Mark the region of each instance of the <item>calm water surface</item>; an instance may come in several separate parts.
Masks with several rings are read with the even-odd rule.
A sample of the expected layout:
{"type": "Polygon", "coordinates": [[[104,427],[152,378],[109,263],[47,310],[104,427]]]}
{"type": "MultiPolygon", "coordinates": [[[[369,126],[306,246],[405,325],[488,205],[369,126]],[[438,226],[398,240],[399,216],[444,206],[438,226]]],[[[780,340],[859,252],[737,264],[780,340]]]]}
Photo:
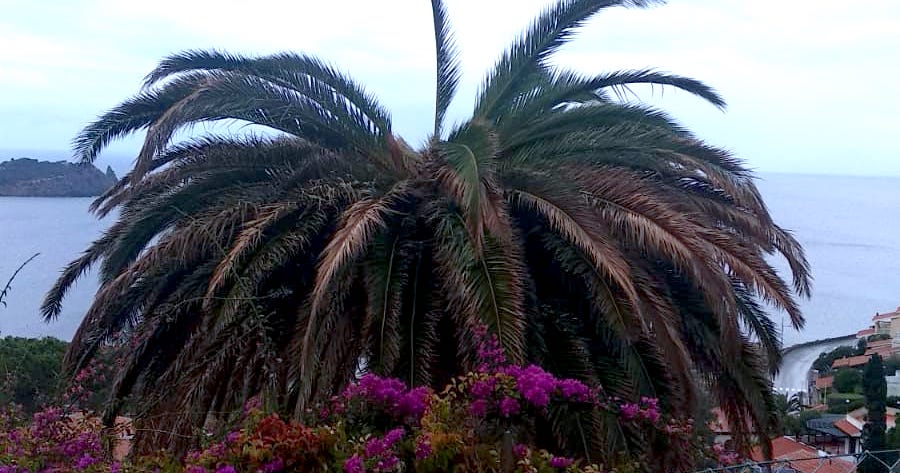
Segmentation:
{"type": "MultiPolygon", "coordinates": [[[[865,326],[875,312],[892,310],[900,304],[900,221],[897,217],[900,206],[900,178],[877,178],[775,174],[762,174],[759,186],[776,220],[784,227],[793,230],[806,249],[815,277],[813,298],[801,302],[807,318],[806,328],[801,332],[786,330],[784,340],[786,344],[852,333],[865,326]]],[[[73,259],[111,223],[111,218],[99,221],[86,211],[91,199],[8,198],[0,197],[0,279],[4,282],[17,265],[36,252],[42,254],[23,271],[15,283],[6,309],[0,308],[0,334],[27,336],[51,335],[66,339],[70,338],[96,289],[96,278],[92,273],[82,279],[66,300],[59,320],[48,324],[41,321],[38,311],[42,297],[65,265],[73,259]]],[[[779,325],[784,317],[774,312],[773,317],[779,325]]],[[[786,265],[778,261],[779,270],[787,271],[786,265]]]]}

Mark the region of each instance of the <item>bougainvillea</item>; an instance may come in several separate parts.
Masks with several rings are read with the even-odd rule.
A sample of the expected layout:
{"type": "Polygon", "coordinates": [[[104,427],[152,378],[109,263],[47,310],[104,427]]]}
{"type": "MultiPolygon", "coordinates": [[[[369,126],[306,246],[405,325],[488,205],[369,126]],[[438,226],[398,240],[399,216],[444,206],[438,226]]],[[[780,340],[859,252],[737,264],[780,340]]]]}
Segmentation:
{"type": "Polygon", "coordinates": [[[639,456],[604,466],[539,447],[534,433],[536,420],[547,416],[550,411],[563,406],[570,412],[602,411],[617,418],[624,426],[669,449],[692,450],[723,462],[734,462],[733,455],[718,449],[705,449],[695,441],[691,421],[662,416],[657,399],[646,397],[628,401],[604,395],[603,390],[578,380],[558,378],[537,365],[515,366],[507,363],[497,341],[483,330],[476,332],[482,347],[476,370],[454,380],[439,394],[424,388],[412,388],[399,380],[366,373],[302,422],[285,419],[274,413],[265,413],[258,399],[249,400],[238,421],[229,431],[180,459],[161,454],[118,462],[111,457],[107,434],[95,418],[59,408],[46,408],[27,421],[11,410],[0,417],[0,473],[24,473],[79,471],[90,473],[173,472],[200,473],[261,473],[339,471],[347,473],[466,471],[475,472],[570,473],[650,469],[639,456]]]}

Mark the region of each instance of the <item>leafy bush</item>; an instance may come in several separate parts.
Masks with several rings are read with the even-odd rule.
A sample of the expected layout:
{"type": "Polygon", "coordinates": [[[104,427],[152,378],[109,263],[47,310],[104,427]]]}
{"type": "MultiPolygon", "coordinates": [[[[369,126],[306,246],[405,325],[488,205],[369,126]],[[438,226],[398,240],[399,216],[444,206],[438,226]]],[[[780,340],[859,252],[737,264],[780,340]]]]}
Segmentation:
{"type": "Polygon", "coordinates": [[[861,389],[862,375],[859,370],[852,368],[843,368],[835,371],[834,375],[833,386],[838,393],[855,393],[861,389]]]}
{"type": "Polygon", "coordinates": [[[865,399],[863,395],[852,393],[835,393],[833,394],[829,394],[826,402],[829,408],[828,411],[831,413],[840,413],[842,414],[848,411],[856,409],[863,406],[865,403],[865,399]]]}
{"type": "Polygon", "coordinates": [[[893,355],[884,359],[884,366],[885,372],[887,376],[891,376],[895,375],[898,369],[900,369],[900,356],[893,355]]]}
{"type": "Polygon", "coordinates": [[[851,356],[855,356],[864,353],[866,345],[862,344],[862,347],[849,347],[845,346],[839,347],[829,352],[822,352],[811,367],[821,373],[827,373],[831,371],[831,367],[834,360],[851,356]]]}
{"type": "Polygon", "coordinates": [[[2,379],[0,386],[0,404],[6,405],[13,403],[20,405],[27,412],[34,412],[42,405],[58,399],[61,385],[59,375],[63,356],[67,346],[65,342],[49,337],[34,339],[15,337],[6,337],[0,340],[0,375],[2,379]]]}
{"type": "MultiPolygon", "coordinates": [[[[222,438],[178,459],[162,452],[117,464],[103,447],[107,433],[90,417],[75,417],[59,409],[47,409],[34,415],[30,422],[14,411],[1,418],[0,473],[21,473],[39,471],[82,471],[90,473],[171,472],[199,473],[343,471],[347,473],[408,471],[425,472],[497,472],[505,461],[517,471],[537,473],[660,470],[663,466],[685,468],[693,455],[729,463],[737,460],[733,452],[708,448],[695,439],[691,420],[662,417],[656,399],[620,400],[578,380],[558,378],[536,366],[512,366],[499,359],[483,363],[479,369],[453,380],[441,394],[422,388],[409,388],[400,380],[367,374],[319,409],[307,412],[303,422],[289,421],[261,409],[259,403],[248,405],[241,421],[222,438]],[[642,454],[610,456],[603,467],[584,459],[551,453],[540,446],[538,423],[561,412],[596,421],[597,416],[618,420],[617,426],[651,448],[642,454]]],[[[567,426],[550,424],[556,433],[567,426]]]]}
{"type": "Polygon", "coordinates": [[[870,342],[886,340],[891,338],[890,334],[882,333],[878,334],[869,335],[866,339],[867,342],[870,342]]]}

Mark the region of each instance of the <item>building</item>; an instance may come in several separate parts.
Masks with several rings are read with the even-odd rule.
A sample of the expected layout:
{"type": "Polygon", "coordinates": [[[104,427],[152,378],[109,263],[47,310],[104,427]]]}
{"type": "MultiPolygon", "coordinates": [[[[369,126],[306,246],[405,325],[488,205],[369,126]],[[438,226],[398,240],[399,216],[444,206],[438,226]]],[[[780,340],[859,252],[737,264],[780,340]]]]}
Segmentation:
{"type": "Polygon", "coordinates": [[[862,339],[866,339],[870,336],[875,334],[875,330],[873,326],[868,327],[868,328],[858,331],[856,335],[857,340],[862,339]]]}
{"type": "Polygon", "coordinates": [[[818,377],[815,379],[813,389],[810,395],[810,405],[819,404],[825,404],[826,402],[828,392],[833,389],[833,383],[834,379],[833,376],[827,376],[823,377],[818,377]]]}
{"type": "MultiPolygon", "coordinates": [[[[855,462],[840,458],[823,458],[820,451],[816,447],[802,442],[792,437],[779,437],[772,440],[773,456],[774,463],[770,469],[764,470],[774,473],[786,472],[809,473],[856,473],[855,462]]],[[[761,462],[765,459],[760,449],[756,447],[751,454],[751,458],[755,461],[761,462]]]]}
{"type": "Polygon", "coordinates": [[[891,327],[891,322],[896,312],[892,312],[888,313],[883,314],[877,313],[872,318],[874,330],[876,335],[884,334],[887,335],[891,335],[892,332],[891,327]]]}
{"type": "MultiPolygon", "coordinates": [[[[852,421],[857,425],[862,426],[866,422],[868,411],[866,407],[861,407],[847,413],[847,419],[852,421]]],[[[896,426],[896,418],[899,413],[900,415],[900,408],[887,406],[886,409],[885,420],[886,428],[889,430],[896,426]]]]}
{"type": "Polygon", "coordinates": [[[810,419],[805,423],[809,433],[800,437],[803,442],[829,454],[837,455],[858,453],[862,451],[860,442],[862,422],[852,417],[848,414],[823,414],[818,418],[810,419]]]}
{"type": "Polygon", "coordinates": [[[859,356],[854,356],[837,359],[832,363],[832,369],[845,368],[858,368],[864,366],[868,361],[871,355],[857,355],[859,356]]]}
{"type": "MultiPolygon", "coordinates": [[[[874,354],[878,354],[883,358],[887,358],[893,355],[893,345],[894,341],[891,339],[884,339],[886,340],[867,341],[865,355],[870,356],[874,354]]],[[[897,324],[900,328],[900,318],[897,318],[897,324]]]]}

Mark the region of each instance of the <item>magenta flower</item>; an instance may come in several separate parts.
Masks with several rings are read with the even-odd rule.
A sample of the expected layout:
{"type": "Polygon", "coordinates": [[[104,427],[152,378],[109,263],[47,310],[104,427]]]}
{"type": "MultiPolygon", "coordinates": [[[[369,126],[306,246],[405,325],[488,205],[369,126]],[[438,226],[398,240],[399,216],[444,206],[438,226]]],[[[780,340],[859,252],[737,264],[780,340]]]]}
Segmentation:
{"type": "Polygon", "coordinates": [[[215,473],[236,473],[236,471],[234,467],[230,465],[224,464],[218,467],[215,471],[215,473]]]}
{"type": "Polygon", "coordinates": [[[275,459],[263,465],[262,470],[263,473],[275,473],[279,472],[284,469],[284,465],[283,461],[279,458],[275,458],[275,459]]]}
{"type": "Polygon", "coordinates": [[[497,381],[496,377],[491,377],[484,380],[480,380],[475,382],[471,385],[469,390],[470,394],[473,399],[484,399],[488,397],[492,394],[497,381]]]}
{"type": "Polygon", "coordinates": [[[552,456],[549,461],[550,466],[554,468],[566,468],[573,463],[573,459],[569,458],[556,456],[552,456]]]}
{"type": "Polygon", "coordinates": [[[83,470],[96,463],[98,460],[86,453],[79,457],[75,464],[75,469],[83,470]]]}
{"type": "Polygon", "coordinates": [[[415,456],[417,460],[421,460],[427,458],[433,454],[430,436],[427,434],[425,434],[416,439],[415,448],[415,456]]]}
{"type": "Polygon", "coordinates": [[[516,444],[513,448],[513,453],[516,458],[523,458],[529,454],[529,449],[526,445],[520,444],[516,444]]]}
{"type": "Polygon", "coordinates": [[[500,415],[504,417],[509,417],[518,413],[520,409],[519,403],[514,399],[510,397],[506,397],[500,401],[498,408],[500,415]]]}
{"type": "Polygon", "coordinates": [[[563,398],[572,401],[586,403],[591,402],[592,398],[593,397],[589,387],[580,381],[573,379],[563,379],[558,382],[557,386],[560,391],[563,398]]]}
{"type": "Polygon", "coordinates": [[[353,455],[345,461],[343,466],[345,473],[365,473],[365,467],[362,458],[356,455],[353,455]]]}
{"type": "Polygon", "coordinates": [[[487,401],[483,399],[476,399],[478,400],[471,401],[469,405],[469,412],[471,416],[479,418],[485,416],[487,412],[489,405],[487,401]]]}
{"type": "Polygon", "coordinates": [[[624,403],[620,405],[620,410],[622,417],[626,420],[630,420],[636,418],[640,410],[639,406],[637,404],[629,403],[624,403]]]}

